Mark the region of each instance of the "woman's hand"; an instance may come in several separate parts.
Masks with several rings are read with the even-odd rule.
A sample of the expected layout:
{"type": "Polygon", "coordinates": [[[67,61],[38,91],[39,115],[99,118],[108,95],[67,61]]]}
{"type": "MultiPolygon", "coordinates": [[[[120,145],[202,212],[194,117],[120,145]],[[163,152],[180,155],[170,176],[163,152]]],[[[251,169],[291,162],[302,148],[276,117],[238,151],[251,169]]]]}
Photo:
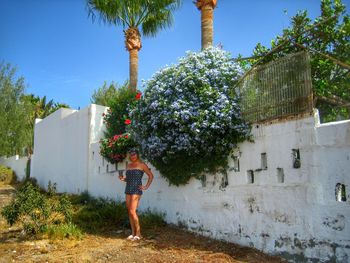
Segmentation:
{"type": "Polygon", "coordinates": [[[148,188],[148,186],[144,186],[143,185],[139,186],[139,189],[142,190],[147,190],[148,188]]]}
{"type": "Polygon", "coordinates": [[[123,176],[119,176],[119,180],[120,180],[125,182],[126,180],[127,179],[123,176]]]}

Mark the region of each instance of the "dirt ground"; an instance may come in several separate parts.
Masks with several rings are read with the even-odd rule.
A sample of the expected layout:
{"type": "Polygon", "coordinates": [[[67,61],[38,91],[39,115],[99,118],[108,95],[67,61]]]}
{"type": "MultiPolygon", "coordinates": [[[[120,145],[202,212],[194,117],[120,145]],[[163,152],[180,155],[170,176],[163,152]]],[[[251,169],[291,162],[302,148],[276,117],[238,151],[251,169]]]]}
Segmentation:
{"type": "MultiPolygon", "coordinates": [[[[171,226],[160,227],[143,233],[143,239],[139,242],[126,241],[125,238],[129,233],[117,229],[112,226],[110,230],[96,234],[85,234],[82,240],[63,240],[35,239],[24,236],[21,230],[18,226],[9,227],[1,216],[0,218],[0,262],[150,262],[154,263],[159,262],[213,262],[217,263],[224,262],[247,262],[258,263],[273,262],[271,263],[284,262],[280,258],[268,256],[254,249],[240,246],[203,237],[188,232],[171,226]]],[[[0,186],[0,207],[6,205],[15,194],[15,189],[10,185],[0,186]]]]}

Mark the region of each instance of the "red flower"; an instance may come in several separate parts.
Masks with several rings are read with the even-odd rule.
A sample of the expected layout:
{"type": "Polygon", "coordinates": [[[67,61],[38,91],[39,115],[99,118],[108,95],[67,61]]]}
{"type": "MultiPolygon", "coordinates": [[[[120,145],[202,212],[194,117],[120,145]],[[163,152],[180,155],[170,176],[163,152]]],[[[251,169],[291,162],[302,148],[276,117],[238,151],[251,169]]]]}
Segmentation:
{"type": "Polygon", "coordinates": [[[127,135],[125,135],[124,138],[128,139],[130,137],[127,135]]]}
{"type": "Polygon", "coordinates": [[[135,97],[136,100],[140,100],[142,95],[142,93],[140,92],[138,92],[135,97]]]}
{"type": "Polygon", "coordinates": [[[127,125],[131,124],[131,120],[130,119],[126,119],[124,123],[127,125]]]}

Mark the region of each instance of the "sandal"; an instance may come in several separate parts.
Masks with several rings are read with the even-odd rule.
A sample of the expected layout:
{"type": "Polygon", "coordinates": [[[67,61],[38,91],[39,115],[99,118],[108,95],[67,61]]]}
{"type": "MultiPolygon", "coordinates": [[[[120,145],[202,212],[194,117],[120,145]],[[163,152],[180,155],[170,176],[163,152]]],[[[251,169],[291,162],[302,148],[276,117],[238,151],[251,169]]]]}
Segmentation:
{"type": "Polygon", "coordinates": [[[140,241],[141,237],[137,236],[134,236],[132,240],[133,241],[140,241]]]}
{"type": "Polygon", "coordinates": [[[134,238],[134,236],[132,235],[130,235],[125,239],[129,240],[133,240],[134,238]]]}

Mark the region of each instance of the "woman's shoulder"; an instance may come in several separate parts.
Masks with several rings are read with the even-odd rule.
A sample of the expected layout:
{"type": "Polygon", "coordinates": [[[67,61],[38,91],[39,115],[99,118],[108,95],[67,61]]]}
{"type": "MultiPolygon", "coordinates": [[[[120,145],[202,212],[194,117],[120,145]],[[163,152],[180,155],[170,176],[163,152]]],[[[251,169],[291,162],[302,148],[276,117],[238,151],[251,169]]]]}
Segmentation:
{"type": "Polygon", "coordinates": [[[151,170],[149,166],[145,163],[142,162],[142,170],[147,173],[151,172],[151,170]]]}
{"type": "Polygon", "coordinates": [[[144,169],[149,169],[149,168],[146,163],[142,162],[140,162],[140,166],[144,169]]]}

